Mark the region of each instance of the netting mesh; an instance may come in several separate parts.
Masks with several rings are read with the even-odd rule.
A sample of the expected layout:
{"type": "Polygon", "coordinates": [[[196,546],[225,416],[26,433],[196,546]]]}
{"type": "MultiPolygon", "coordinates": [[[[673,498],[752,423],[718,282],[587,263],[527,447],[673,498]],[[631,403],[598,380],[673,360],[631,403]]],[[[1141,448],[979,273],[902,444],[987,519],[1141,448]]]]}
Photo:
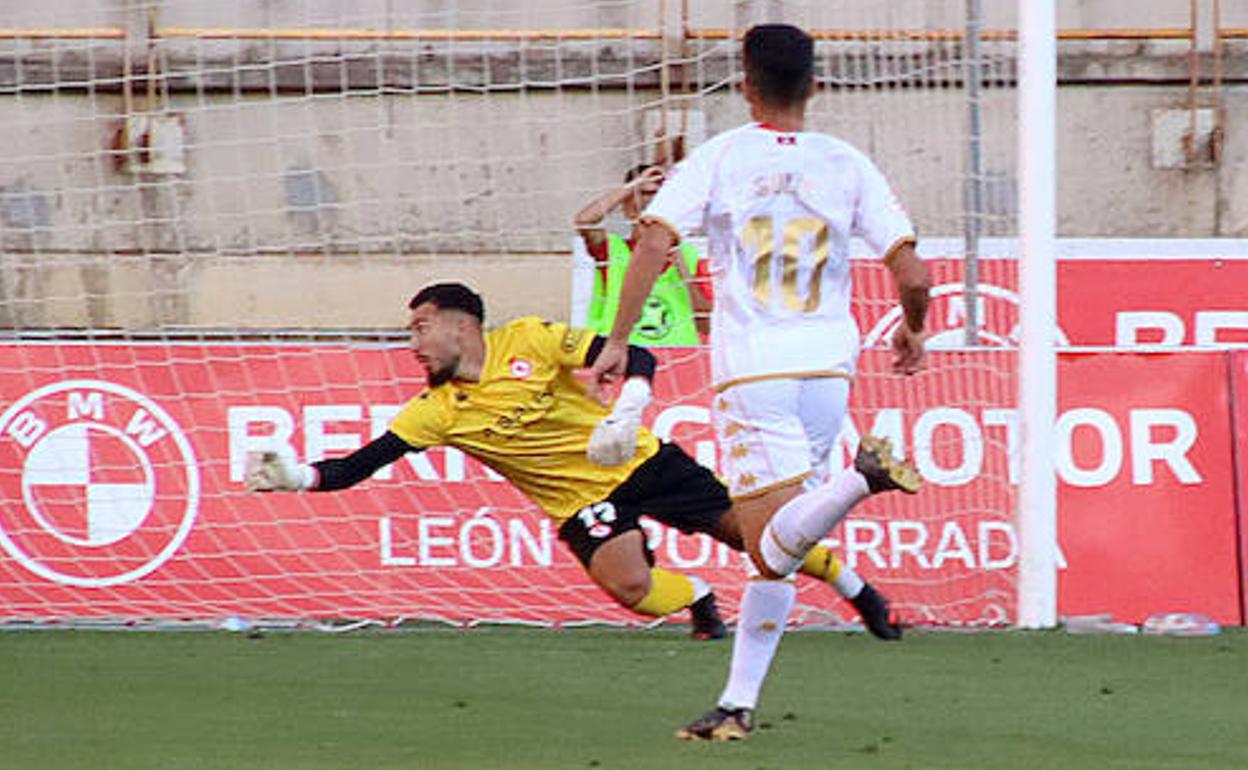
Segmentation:
{"type": "MultiPolygon", "coordinates": [[[[129,5],[19,0],[0,9],[0,101],[9,117],[0,128],[0,325],[10,340],[0,348],[0,592],[11,617],[154,616],[406,617],[551,622],[631,620],[588,583],[537,510],[484,468],[452,451],[413,457],[352,493],[258,498],[240,488],[242,452],[272,444],[310,460],[347,451],[381,432],[397,407],[422,386],[418,369],[395,344],[407,296],[431,279],[464,279],[484,291],[493,321],[528,313],[567,319],[575,306],[570,250],[573,213],[680,136],[690,145],[749,119],[740,93],[739,31],[775,9],[817,35],[817,91],[808,127],[842,136],[877,160],[912,215],[938,280],[933,326],[944,347],[965,345],[962,235],[1011,236],[1015,228],[1013,83],[1015,42],[998,34],[980,42],[978,98],[968,86],[965,3],[941,0],[715,4],[643,2],[297,2],[275,5],[184,0],[129,5]],[[969,127],[972,100],[981,103],[979,142],[969,127]],[[969,182],[978,183],[979,204],[968,210],[969,182]]],[[[917,457],[933,484],[916,500],[871,502],[834,538],[839,552],[894,598],[906,618],[935,623],[998,622],[1013,612],[1012,484],[1006,455],[1013,437],[1014,353],[978,349],[934,353],[928,373],[906,382],[892,377],[885,352],[866,353],[847,440],[874,429],[917,457]]],[[[705,348],[664,349],[660,405],[651,416],[706,463],[713,463],[705,348]]],[[[735,553],[655,529],[651,533],[660,562],[706,574],[732,606],[742,575],[735,553]]],[[[1017,318],[1012,264],[989,260],[977,303],[984,344],[1008,349],[1017,318]]],[[[857,313],[869,346],[884,349],[895,303],[887,272],[859,248],[857,313]]],[[[848,616],[826,587],[810,586],[800,596],[806,620],[848,616]]],[[[992,8],[982,27],[1005,30],[1015,21],[992,8]]],[[[617,214],[606,225],[623,233],[630,225],[617,214]]]]}

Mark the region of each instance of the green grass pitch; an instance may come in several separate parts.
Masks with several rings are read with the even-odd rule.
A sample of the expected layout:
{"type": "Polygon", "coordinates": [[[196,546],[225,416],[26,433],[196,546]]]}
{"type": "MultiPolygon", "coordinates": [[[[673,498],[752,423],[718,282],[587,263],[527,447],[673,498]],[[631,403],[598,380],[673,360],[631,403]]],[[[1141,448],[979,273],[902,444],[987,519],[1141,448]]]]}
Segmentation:
{"type": "Polygon", "coordinates": [[[258,638],[214,632],[0,632],[0,767],[16,770],[185,770],[311,770],[334,768],[597,768],[789,770],[796,768],[1109,768],[1248,768],[1248,632],[1236,629],[1215,637],[1183,639],[1129,636],[1070,636],[1060,633],[911,633],[901,644],[884,644],[858,634],[794,632],[785,639],[763,697],[759,730],[749,743],[682,743],[672,736],[675,727],[710,706],[725,676],[731,642],[693,642],[672,631],[481,629],[346,634],[270,633],[258,638]]]}

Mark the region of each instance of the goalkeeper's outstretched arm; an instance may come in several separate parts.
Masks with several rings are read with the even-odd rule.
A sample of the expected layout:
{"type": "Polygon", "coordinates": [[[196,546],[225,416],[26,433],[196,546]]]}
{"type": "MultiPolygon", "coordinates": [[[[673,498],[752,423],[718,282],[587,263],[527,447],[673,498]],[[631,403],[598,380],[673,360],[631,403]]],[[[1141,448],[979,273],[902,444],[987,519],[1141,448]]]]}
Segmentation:
{"type": "MultiPolygon", "coordinates": [[[[635,455],[637,444],[637,435],[642,423],[642,413],[651,400],[651,384],[656,368],[656,359],[648,350],[630,344],[627,349],[627,361],[625,371],[625,381],[609,415],[599,422],[592,433],[587,449],[587,457],[596,464],[607,466],[617,466],[627,462],[635,455]]],[[[585,366],[591,366],[603,349],[606,341],[603,336],[596,336],[586,353],[585,366]]]]}
{"type": "Polygon", "coordinates": [[[250,454],[247,459],[246,484],[251,491],[330,491],[348,488],[368,478],[379,469],[396,461],[413,448],[392,432],[388,431],[381,436],[347,456],[320,461],[309,465],[297,463],[291,458],[275,452],[259,452],[250,454]]]}
{"type": "Polygon", "coordinates": [[[330,491],[348,488],[369,478],[379,469],[398,460],[413,448],[395,434],[388,431],[376,439],[347,456],[321,461],[311,464],[318,476],[318,482],[312,489],[319,491],[330,491]]]}

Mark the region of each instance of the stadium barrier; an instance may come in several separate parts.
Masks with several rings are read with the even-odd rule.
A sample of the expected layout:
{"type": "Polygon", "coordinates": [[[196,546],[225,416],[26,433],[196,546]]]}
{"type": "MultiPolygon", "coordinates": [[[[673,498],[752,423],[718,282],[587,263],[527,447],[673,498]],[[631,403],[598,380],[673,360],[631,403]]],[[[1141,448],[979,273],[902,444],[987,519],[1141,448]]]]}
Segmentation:
{"type": "MultiPolygon", "coordinates": [[[[606,600],[556,541],[554,526],[496,475],[452,449],[411,456],[356,490],[332,494],[251,496],[240,485],[246,451],[271,448],[311,460],[351,450],[376,435],[422,383],[419,368],[398,345],[25,340],[0,345],[0,594],[9,618],[352,618],[555,623],[639,621],[606,600]]],[[[1105,613],[1132,623],[1155,611],[1201,611],[1223,623],[1244,623],[1248,574],[1248,353],[1225,348],[1243,342],[1248,316],[1240,289],[1248,278],[1243,242],[1110,242],[1061,243],[1059,324],[1067,349],[1061,354],[1058,448],[1062,615],[1105,613]]],[[[914,379],[888,377],[887,335],[895,320],[888,273],[873,261],[854,260],[859,319],[866,346],[850,420],[833,462],[844,464],[859,433],[890,435],[932,482],[915,498],[868,501],[834,536],[833,547],[891,595],[907,620],[938,624],[1001,624],[1013,619],[1016,580],[1015,488],[1016,286],[1008,242],[986,244],[976,293],[983,346],[964,348],[967,290],[953,250],[927,240],[936,279],[931,367],[914,379]]],[[[650,423],[713,467],[716,452],[709,425],[709,366],[706,348],[665,348],[650,423]]],[[[687,538],[654,527],[647,530],[659,561],[706,576],[733,609],[742,578],[739,556],[702,538],[687,538]]],[[[802,584],[798,622],[816,623],[843,618],[824,587],[802,584]]]]}
{"type": "MultiPolygon", "coordinates": [[[[554,527],[496,475],[453,449],[413,455],[359,488],[332,494],[250,495],[241,488],[243,457],[250,450],[276,449],[310,461],[357,447],[378,433],[420,383],[418,368],[404,350],[298,346],[61,344],[0,346],[0,389],[9,407],[0,418],[0,545],[0,597],[11,617],[345,617],[548,622],[632,621],[592,587],[554,537],[554,527]]],[[[1236,497],[1228,353],[1068,353],[1060,357],[1059,459],[1062,570],[1058,604],[1065,614],[1108,612],[1135,623],[1155,610],[1203,611],[1223,623],[1242,623],[1237,527],[1236,497]]],[[[896,388],[864,391],[834,461],[845,464],[857,433],[881,432],[914,457],[930,484],[919,497],[869,500],[831,541],[838,552],[890,592],[911,620],[938,624],[1001,623],[1010,619],[1018,544],[1009,507],[1016,419],[1009,402],[949,407],[950,384],[939,380],[948,363],[1011,372],[1010,351],[934,352],[934,371],[896,388]]],[[[661,369],[652,424],[707,462],[715,459],[707,415],[711,396],[705,350],[678,349],[678,364],[661,369]]],[[[710,541],[649,529],[659,561],[704,575],[732,601],[743,577],[738,557],[710,541]]],[[[1240,485],[1243,481],[1245,356],[1237,353],[1240,485]]],[[[804,605],[828,605],[818,587],[804,586],[804,605]]],[[[886,366],[887,353],[869,350],[864,366],[886,366]]]]}

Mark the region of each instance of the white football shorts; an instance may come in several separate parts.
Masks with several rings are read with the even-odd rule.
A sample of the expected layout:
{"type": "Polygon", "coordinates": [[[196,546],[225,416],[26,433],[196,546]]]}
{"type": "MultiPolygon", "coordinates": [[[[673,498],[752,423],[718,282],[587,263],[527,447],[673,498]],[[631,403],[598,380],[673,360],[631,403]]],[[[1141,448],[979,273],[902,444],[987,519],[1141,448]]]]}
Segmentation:
{"type": "Polygon", "coordinates": [[[747,498],[799,481],[810,485],[826,481],[829,454],[840,431],[847,412],[850,380],[838,377],[766,379],[732,385],[714,397],[712,415],[719,447],[721,472],[733,498],[747,498]]]}

